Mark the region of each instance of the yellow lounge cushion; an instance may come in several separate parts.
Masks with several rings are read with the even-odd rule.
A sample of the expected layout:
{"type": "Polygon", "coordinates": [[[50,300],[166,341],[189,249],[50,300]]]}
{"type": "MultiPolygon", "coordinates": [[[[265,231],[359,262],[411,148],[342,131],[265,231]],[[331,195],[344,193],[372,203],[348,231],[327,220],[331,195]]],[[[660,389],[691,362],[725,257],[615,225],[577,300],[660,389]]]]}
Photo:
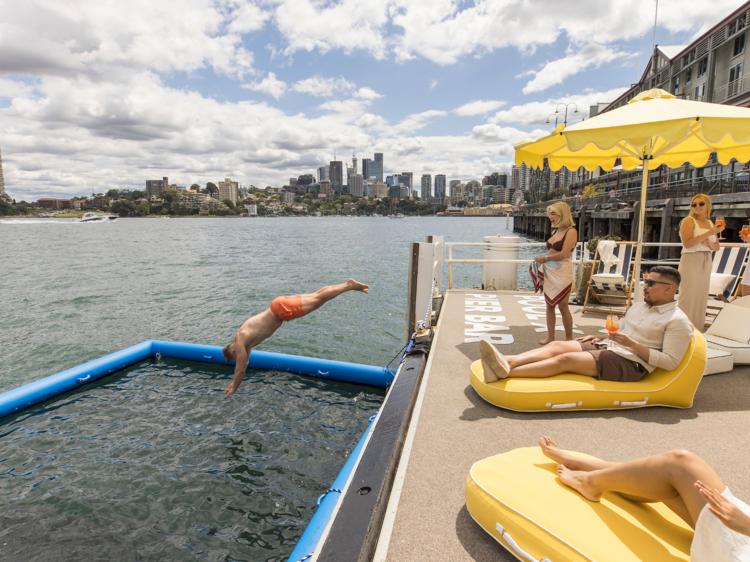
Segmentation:
{"type": "Polygon", "coordinates": [[[471,367],[470,381],[477,393],[490,404],[516,411],[585,410],[622,409],[652,406],[666,406],[680,408],[690,408],[693,403],[693,397],[705,371],[707,360],[706,343],[702,334],[695,329],[694,337],[681,361],[673,371],[658,368],[637,382],[623,382],[600,380],[591,377],[573,374],[563,374],[541,379],[519,378],[507,378],[488,384],[484,382],[481,361],[475,361],[471,367]]]}
{"type": "MultiPolygon", "coordinates": [[[[560,482],[556,473],[556,463],[544,456],[538,447],[518,449],[479,461],[472,466],[466,485],[466,503],[469,513],[480,526],[521,561],[548,559],[552,562],[673,562],[689,560],[693,531],[683,520],[662,503],[645,504],[628,500],[616,493],[605,493],[600,502],[591,502],[560,482]]],[[[594,458],[580,453],[570,453],[579,457],[594,458]]]]}

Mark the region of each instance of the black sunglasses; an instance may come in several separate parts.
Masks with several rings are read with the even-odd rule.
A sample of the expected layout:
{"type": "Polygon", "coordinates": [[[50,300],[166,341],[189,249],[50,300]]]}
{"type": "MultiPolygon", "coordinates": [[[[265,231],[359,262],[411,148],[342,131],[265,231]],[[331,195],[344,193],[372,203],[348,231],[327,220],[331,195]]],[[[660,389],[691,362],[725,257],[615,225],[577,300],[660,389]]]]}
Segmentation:
{"type": "Polygon", "coordinates": [[[701,207],[705,206],[705,202],[700,202],[696,203],[692,203],[691,206],[693,208],[700,206],[701,207]]]}
{"type": "Polygon", "coordinates": [[[671,285],[671,283],[666,282],[662,282],[649,279],[644,279],[644,284],[649,287],[651,287],[655,284],[662,284],[671,285]]]}

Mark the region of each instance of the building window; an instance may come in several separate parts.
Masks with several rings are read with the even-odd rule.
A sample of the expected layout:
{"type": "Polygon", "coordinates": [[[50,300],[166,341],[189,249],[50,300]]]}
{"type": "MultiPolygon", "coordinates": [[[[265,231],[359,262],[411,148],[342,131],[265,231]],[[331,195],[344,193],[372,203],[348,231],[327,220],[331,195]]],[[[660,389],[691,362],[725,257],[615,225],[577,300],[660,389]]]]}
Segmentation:
{"type": "Polygon", "coordinates": [[[707,62],[708,60],[709,59],[705,58],[698,63],[697,76],[699,78],[705,76],[707,72],[707,62]]]}
{"type": "Polygon", "coordinates": [[[676,95],[678,93],[679,87],[679,76],[675,78],[674,83],[674,88],[673,93],[676,95]]]}
{"type": "Polygon", "coordinates": [[[734,44],[733,56],[736,56],[744,52],[745,48],[745,34],[741,34],[735,39],[734,44]]]}
{"type": "Polygon", "coordinates": [[[692,78],[692,68],[689,68],[686,72],[686,77],[685,84],[686,86],[690,84],[691,84],[692,78]]]}
{"type": "Polygon", "coordinates": [[[697,101],[703,101],[703,99],[705,91],[705,84],[703,84],[696,87],[695,90],[694,100],[697,101]]]}
{"type": "Polygon", "coordinates": [[[728,89],[727,96],[733,96],[741,91],[741,86],[742,70],[743,64],[741,63],[730,69],[728,89]]]}
{"type": "Polygon", "coordinates": [[[740,31],[745,27],[745,14],[743,14],[737,18],[737,19],[730,23],[729,30],[729,37],[740,31]]]}

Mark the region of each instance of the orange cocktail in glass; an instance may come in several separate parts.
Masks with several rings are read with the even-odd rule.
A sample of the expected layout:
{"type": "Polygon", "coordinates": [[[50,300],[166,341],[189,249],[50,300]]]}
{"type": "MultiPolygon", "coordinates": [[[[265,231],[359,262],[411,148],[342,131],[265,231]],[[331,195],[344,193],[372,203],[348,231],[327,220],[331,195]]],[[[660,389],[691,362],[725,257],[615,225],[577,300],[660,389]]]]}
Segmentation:
{"type": "MultiPolygon", "coordinates": [[[[610,335],[617,332],[619,329],[619,319],[617,315],[611,314],[607,316],[606,325],[606,330],[610,335]]],[[[611,340],[609,340],[607,346],[609,348],[611,348],[611,340]]]]}

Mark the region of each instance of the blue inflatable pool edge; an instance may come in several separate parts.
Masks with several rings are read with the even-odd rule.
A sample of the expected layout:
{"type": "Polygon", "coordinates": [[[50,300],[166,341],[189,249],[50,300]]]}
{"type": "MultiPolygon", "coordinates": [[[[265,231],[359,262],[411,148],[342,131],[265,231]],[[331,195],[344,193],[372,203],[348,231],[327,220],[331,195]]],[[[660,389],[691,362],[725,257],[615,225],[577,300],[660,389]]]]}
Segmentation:
{"type": "MultiPolygon", "coordinates": [[[[0,418],[4,417],[94,381],[144,360],[157,357],[231,365],[224,360],[221,347],[186,343],[149,340],[0,394],[0,418]]],[[[382,367],[270,352],[252,351],[248,364],[248,368],[287,371],[327,379],[386,388],[393,381],[393,374],[382,367]]]]}
{"type": "Polygon", "coordinates": [[[330,493],[325,494],[316,511],[289,557],[287,562],[298,562],[314,552],[332,516],[335,509],[360,457],[368,436],[377,420],[375,415],[347,460],[344,466],[330,488],[330,493]]]}

